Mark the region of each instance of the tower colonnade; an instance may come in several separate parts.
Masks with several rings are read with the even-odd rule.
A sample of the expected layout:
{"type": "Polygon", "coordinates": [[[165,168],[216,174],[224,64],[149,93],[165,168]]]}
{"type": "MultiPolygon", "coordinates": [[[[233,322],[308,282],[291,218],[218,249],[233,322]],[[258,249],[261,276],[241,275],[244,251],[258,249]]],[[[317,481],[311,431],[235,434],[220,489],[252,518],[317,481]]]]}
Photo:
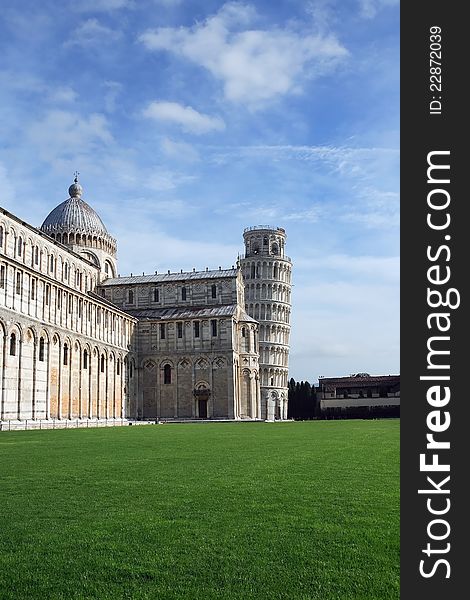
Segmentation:
{"type": "Polygon", "coordinates": [[[268,226],[254,226],[244,230],[245,255],[239,259],[245,283],[245,292],[246,312],[259,322],[260,377],[262,418],[267,420],[286,419],[288,403],[288,369],[290,326],[292,261],[285,253],[286,232],[283,228],[268,226]]]}

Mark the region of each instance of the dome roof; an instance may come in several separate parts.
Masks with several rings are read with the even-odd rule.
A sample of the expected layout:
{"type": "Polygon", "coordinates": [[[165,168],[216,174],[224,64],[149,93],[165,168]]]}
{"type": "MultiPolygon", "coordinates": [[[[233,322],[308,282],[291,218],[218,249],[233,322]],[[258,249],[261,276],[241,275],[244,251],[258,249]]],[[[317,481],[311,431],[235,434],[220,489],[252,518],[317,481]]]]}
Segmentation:
{"type": "Polygon", "coordinates": [[[100,238],[115,247],[115,241],[109,234],[101,219],[92,207],[81,198],[82,188],[76,176],[74,182],[69,188],[70,197],[52,210],[41,225],[40,230],[49,235],[56,238],[60,234],[80,234],[80,236],[91,236],[100,238]]]}
{"type": "Polygon", "coordinates": [[[79,197],[71,197],[52,210],[46,218],[40,228],[44,233],[81,233],[97,235],[108,235],[106,228],[97,213],[84,201],[79,197]]]}

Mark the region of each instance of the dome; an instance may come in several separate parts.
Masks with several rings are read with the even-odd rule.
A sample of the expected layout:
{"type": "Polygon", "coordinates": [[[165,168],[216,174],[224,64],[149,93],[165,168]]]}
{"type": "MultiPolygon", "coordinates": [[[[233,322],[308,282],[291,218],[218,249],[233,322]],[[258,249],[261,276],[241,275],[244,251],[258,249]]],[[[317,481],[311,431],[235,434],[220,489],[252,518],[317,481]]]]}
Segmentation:
{"type": "Polygon", "coordinates": [[[84,201],[79,197],[73,197],[63,202],[51,211],[44,221],[40,228],[44,233],[80,233],[96,235],[108,235],[106,228],[97,213],[84,201]]]}
{"type": "Polygon", "coordinates": [[[79,243],[79,245],[88,245],[86,242],[89,237],[99,239],[115,248],[116,244],[115,240],[111,237],[101,219],[94,209],[81,198],[82,188],[76,176],[74,182],[69,188],[70,197],[52,210],[41,225],[40,230],[50,236],[61,241],[66,240],[66,243],[79,243]]]}

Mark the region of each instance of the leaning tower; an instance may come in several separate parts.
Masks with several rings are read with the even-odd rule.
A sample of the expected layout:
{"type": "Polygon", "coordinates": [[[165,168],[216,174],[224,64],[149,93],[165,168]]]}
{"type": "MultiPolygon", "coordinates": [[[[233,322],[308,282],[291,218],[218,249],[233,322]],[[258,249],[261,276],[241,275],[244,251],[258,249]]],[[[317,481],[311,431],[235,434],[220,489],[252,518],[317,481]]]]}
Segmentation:
{"type": "Polygon", "coordinates": [[[283,228],[267,226],[254,226],[244,230],[245,255],[240,261],[245,283],[245,300],[247,313],[259,322],[259,350],[260,354],[259,365],[261,394],[261,418],[270,420],[287,418],[288,391],[288,369],[291,299],[291,279],[292,263],[290,258],[285,255],[285,246],[286,234],[283,228]]]}

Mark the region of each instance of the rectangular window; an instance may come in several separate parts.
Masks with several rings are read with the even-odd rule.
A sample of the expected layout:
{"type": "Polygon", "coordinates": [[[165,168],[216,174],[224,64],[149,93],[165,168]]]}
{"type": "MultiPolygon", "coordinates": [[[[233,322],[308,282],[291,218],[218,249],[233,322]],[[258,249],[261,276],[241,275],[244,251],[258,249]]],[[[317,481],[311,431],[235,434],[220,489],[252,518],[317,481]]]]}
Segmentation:
{"type": "Polygon", "coordinates": [[[36,280],[32,278],[31,281],[31,299],[34,300],[36,295],[36,280]]]}
{"type": "Polygon", "coordinates": [[[211,296],[212,298],[216,298],[217,296],[217,288],[215,284],[214,283],[211,287],[211,296]]]}
{"type": "Polygon", "coordinates": [[[166,335],[166,325],[163,323],[161,323],[160,326],[160,339],[165,339],[166,335]]]}
{"type": "Polygon", "coordinates": [[[211,320],[211,325],[212,335],[213,337],[217,336],[217,320],[211,320]]]}
{"type": "Polygon", "coordinates": [[[183,324],[182,322],[178,322],[177,325],[177,336],[178,338],[182,338],[183,332],[183,324]]]}
{"type": "Polygon", "coordinates": [[[73,296],[71,295],[69,295],[68,302],[68,310],[69,314],[72,314],[73,306],[73,296]]]}
{"type": "Polygon", "coordinates": [[[57,309],[59,310],[61,309],[62,301],[61,303],[62,293],[59,289],[57,296],[57,309]]]}
{"type": "Polygon", "coordinates": [[[159,302],[159,291],[158,289],[154,289],[153,292],[153,301],[155,302],[159,302]]]}
{"type": "Polygon", "coordinates": [[[194,336],[195,338],[199,338],[200,336],[200,323],[199,321],[195,321],[194,324],[194,336]]]}
{"type": "Polygon", "coordinates": [[[2,265],[0,269],[0,288],[4,288],[5,286],[5,284],[6,270],[4,265],[2,265]]]}
{"type": "Polygon", "coordinates": [[[39,346],[39,358],[38,356],[39,361],[44,362],[45,348],[45,343],[44,338],[41,337],[40,339],[39,346]]]}
{"type": "Polygon", "coordinates": [[[46,284],[45,293],[45,304],[48,305],[49,305],[50,301],[50,285],[48,284],[46,284]]]}
{"type": "Polygon", "coordinates": [[[181,291],[181,299],[184,301],[186,301],[187,297],[187,292],[186,287],[183,287],[181,291]]]}
{"type": "Polygon", "coordinates": [[[16,277],[16,293],[17,295],[21,294],[22,282],[22,274],[21,272],[17,272],[16,277]]]}

